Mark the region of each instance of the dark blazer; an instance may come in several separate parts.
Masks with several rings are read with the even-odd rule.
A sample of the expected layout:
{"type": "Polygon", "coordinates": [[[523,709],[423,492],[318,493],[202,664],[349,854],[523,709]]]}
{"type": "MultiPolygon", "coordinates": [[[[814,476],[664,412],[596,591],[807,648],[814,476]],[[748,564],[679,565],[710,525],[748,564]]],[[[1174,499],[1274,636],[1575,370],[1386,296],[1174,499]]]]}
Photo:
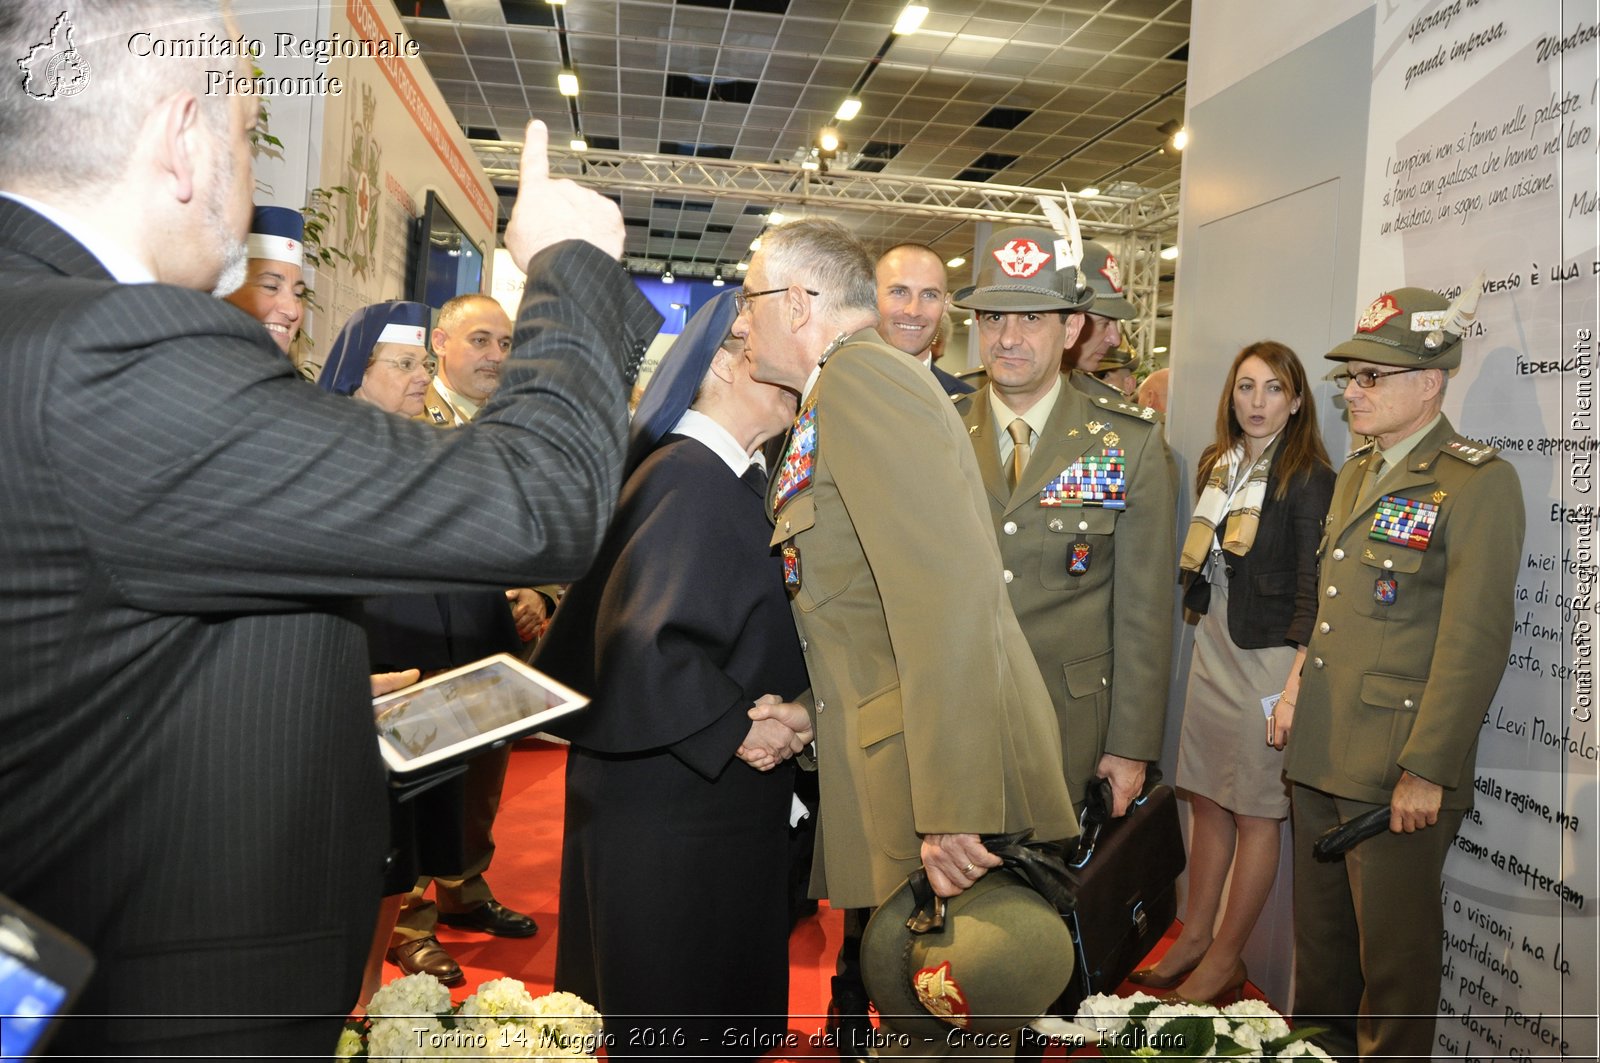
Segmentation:
{"type": "Polygon", "coordinates": [[[198,1018],[68,1024],[59,1049],[89,1055],[325,1054],[355,998],[375,919],[387,840],[384,785],[374,738],[364,635],[354,618],[353,596],[469,585],[500,587],[575,578],[589,565],[615,501],[624,453],[626,369],[659,320],[614,263],[588,244],[566,243],[535,257],[501,391],[475,427],[447,434],[308,387],[254,319],[206,294],[162,285],[119,285],[77,241],[27,207],[0,199],[0,352],[9,376],[0,412],[0,735],[0,889],[88,944],[100,964],[78,1010],[116,1015],[183,1013],[198,1018]]]}
{"type": "Polygon", "coordinates": [[[959,378],[941,369],[936,365],[930,365],[934,376],[947,395],[957,396],[974,392],[975,388],[959,378]]]}
{"type": "MultiPolygon", "coordinates": [[[[1250,550],[1245,555],[1227,555],[1229,600],[1228,625],[1230,638],[1240,649],[1259,649],[1285,645],[1304,646],[1310,641],[1318,605],[1316,551],[1332,495],[1335,476],[1331,468],[1321,465],[1298,477],[1282,500],[1275,498],[1280,481],[1277,461],[1270,469],[1257,534],[1250,550]]],[[[1210,585],[1201,574],[1187,574],[1184,606],[1200,614],[1208,611],[1210,585]]]]}

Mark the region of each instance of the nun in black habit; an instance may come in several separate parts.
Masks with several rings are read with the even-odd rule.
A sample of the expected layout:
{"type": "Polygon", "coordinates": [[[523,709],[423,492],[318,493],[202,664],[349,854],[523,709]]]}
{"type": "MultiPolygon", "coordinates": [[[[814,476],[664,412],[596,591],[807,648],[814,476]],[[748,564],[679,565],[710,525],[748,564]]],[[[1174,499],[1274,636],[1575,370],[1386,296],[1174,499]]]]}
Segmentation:
{"type": "Polygon", "coordinates": [[[788,428],[797,411],[794,392],[752,380],[741,342],[728,336],[735,314],[730,292],[703,306],[668,352],[641,400],[631,433],[628,476],[612,526],[592,570],[566,594],[534,661],[539,668],[593,698],[589,708],[559,730],[569,741],[555,987],[587,998],[605,1015],[608,1055],[758,1057],[781,1041],[787,1026],[788,979],[787,842],[795,764],[787,758],[811,739],[809,717],[794,701],[809,685],[765,511],[766,472],[759,445],[788,428]]]}

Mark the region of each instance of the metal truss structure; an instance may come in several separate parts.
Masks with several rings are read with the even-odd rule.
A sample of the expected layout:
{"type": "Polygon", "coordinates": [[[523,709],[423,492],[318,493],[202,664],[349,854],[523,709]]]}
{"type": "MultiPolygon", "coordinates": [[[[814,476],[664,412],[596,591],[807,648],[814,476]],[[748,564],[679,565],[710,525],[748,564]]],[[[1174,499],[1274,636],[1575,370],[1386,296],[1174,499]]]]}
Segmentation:
{"type": "MultiPolygon", "coordinates": [[[[844,169],[809,169],[791,164],[762,164],[702,157],[637,154],[609,150],[569,151],[551,147],[549,154],[551,176],[571,178],[593,188],[726,198],[744,202],[823,210],[889,212],[922,218],[991,222],[1003,225],[1040,224],[1037,195],[1060,196],[1062,190],[909,177],[844,169]]],[[[1154,339],[1162,239],[1177,231],[1178,187],[1176,182],[1159,190],[1120,186],[1093,197],[1074,197],[1073,203],[1080,222],[1111,247],[1126,268],[1125,288],[1140,313],[1129,329],[1129,344],[1145,358],[1154,339]]],[[[491,180],[502,185],[517,181],[521,144],[476,140],[470,143],[491,180]]]]}

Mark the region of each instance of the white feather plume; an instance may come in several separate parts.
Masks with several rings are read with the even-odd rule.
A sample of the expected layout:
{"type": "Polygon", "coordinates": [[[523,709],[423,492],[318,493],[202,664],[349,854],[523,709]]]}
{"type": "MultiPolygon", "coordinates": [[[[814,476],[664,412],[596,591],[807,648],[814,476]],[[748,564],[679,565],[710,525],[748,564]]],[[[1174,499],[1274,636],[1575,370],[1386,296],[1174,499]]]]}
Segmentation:
{"type": "Polygon", "coordinates": [[[1063,202],[1059,203],[1050,197],[1039,195],[1036,199],[1051,226],[1066,244],[1068,261],[1075,270],[1081,266],[1083,251],[1083,240],[1070,195],[1063,190],[1063,202]]]}
{"type": "Polygon", "coordinates": [[[1444,330],[1459,336],[1464,334],[1476,318],[1476,309],[1486,278],[1485,272],[1480,271],[1471,283],[1465,286],[1448,308],[1443,325],[1444,330]]]}

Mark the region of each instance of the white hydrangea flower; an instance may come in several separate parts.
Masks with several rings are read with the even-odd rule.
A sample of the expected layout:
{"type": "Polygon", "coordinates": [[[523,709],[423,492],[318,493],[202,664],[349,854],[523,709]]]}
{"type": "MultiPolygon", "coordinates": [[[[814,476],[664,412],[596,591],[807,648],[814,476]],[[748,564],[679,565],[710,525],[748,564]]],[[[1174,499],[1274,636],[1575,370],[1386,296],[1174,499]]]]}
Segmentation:
{"type": "Polygon", "coordinates": [[[362,1049],[362,1042],[360,1033],[357,1029],[347,1026],[342,1031],[335,1050],[335,1058],[354,1058],[362,1049]]]}
{"type": "MultiPolygon", "coordinates": [[[[599,1012],[580,997],[572,993],[556,992],[544,995],[534,1000],[528,1013],[531,1017],[546,1021],[529,1023],[532,1027],[545,1026],[552,1036],[541,1039],[541,1045],[554,1041],[594,1044],[601,1035],[602,1021],[599,1012]]],[[[568,1050],[566,1045],[549,1044],[548,1054],[557,1055],[568,1050]]],[[[582,1055],[586,1054],[581,1047],[573,1054],[582,1055]]],[[[548,1049],[541,1047],[542,1052],[548,1049]]]]}
{"type": "Polygon", "coordinates": [[[512,978],[501,978],[482,983],[475,994],[467,998],[461,1009],[461,1014],[468,1017],[479,1016],[502,1020],[532,1015],[535,1003],[523,982],[512,978]]]}
{"type": "Polygon", "coordinates": [[[445,1031],[438,1018],[399,1017],[393,1018],[375,1017],[368,1039],[369,1058],[375,1063],[421,1058],[424,1051],[437,1055],[437,1050],[426,1049],[434,1037],[442,1037],[445,1031]]]}
{"type": "Polygon", "coordinates": [[[1275,1040],[1289,1036],[1291,1032],[1287,1024],[1278,1013],[1263,1001],[1252,999],[1243,999],[1225,1007],[1221,1013],[1236,1022],[1250,1026],[1259,1034],[1262,1041],[1275,1040]]]}
{"type": "Polygon", "coordinates": [[[425,973],[418,973],[395,979],[378,990],[367,1007],[367,1014],[374,1018],[385,1016],[421,1016],[436,1015],[450,1010],[452,1005],[449,990],[432,975],[425,973]]]}
{"type": "Polygon", "coordinates": [[[1331,1060],[1330,1056],[1320,1048],[1308,1041],[1302,1040],[1290,1044],[1278,1050],[1277,1059],[1290,1059],[1294,1058],[1322,1060],[1331,1060]]]}
{"type": "Polygon", "coordinates": [[[1212,1019],[1219,1013],[1212,1006],[1181,1003],[1163,1003],[1151,1012],[1145,1021],[1146,1030],[1153,1035],[1169,1022],[1182,1017],[1198,1017],[1212,1019]]]}
{"type": "Polygon", "coordinates": [[[1262,1039],[1258,1031],[1247,1023],[1236,1023],[1223,1016],[1218,1016],[1214,1021],[1214,1027],[1218,1037],[1228,1037],[1241,1047],[1242,1052],[1228,1057],[1231,1063],[1259,1063],[1263,1059],[1262,1048],[1262,1039]]]}
{"type": "Polygon", "coordinates": [[[1122,1032],[1126,1026],[1130,1010],[1143,1000],[1155,999],[1142,994],[1136,994],[1131,997],[1121,997],[1104,994],[1094,994],[1080,1003],[1075,1023],[1092,1030],[1104,1037],[1113,1037],[1122,1032]]]}

